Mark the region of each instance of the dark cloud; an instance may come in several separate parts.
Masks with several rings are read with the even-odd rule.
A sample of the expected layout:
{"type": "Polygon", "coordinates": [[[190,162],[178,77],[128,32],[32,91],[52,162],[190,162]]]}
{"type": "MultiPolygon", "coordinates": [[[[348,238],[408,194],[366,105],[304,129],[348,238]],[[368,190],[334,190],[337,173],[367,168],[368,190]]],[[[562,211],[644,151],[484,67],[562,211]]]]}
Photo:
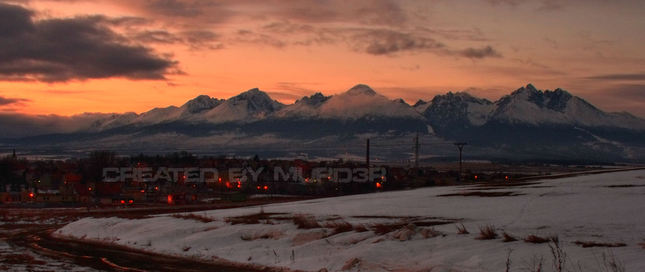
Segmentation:
{"type": "Polygon", "coordinates": [[[32,100],[21,98],[9,98],[1,96],[0,97],[0,107],[4,106],[20,104],[24,104],[25,102],[29,102],[32,100]]]}
{"type": "Polygon", "coordinates": [[[162,15],[184,17],[192,17],[199,16],[203,14],[202,6],[205,1],[191,1],[169,0],[148,0],[144,6],[152,12],[157,13],[162,15]]]}
{"type": "Polygon", "coordinates": [[[438,49],[444,47],[444,44],[429,37],[415,35],[415,34],[383,29],[377,29],[373,30],[364,30],[352,35],[350,39],[354,42],[354,46],[368,54],[377,55],[384,55],[407,51],[425,51],[438,49]]]}
{"type": "Polygon", "coordinates": [[[222,47],[221,43],[217,43],[220,36],[213,32],[205,30],[192,30],[175,33],[165,30],[145,30],[141,31],[136,31],[129,35],[130,38],[139,42],[147,44],[151,44],[155,43],[162,44],[183,44],[188,46],[193,49],[221,49],[222,47]]]}
{"type": "Polygon", "coordinates": [[[145,43],[160,43],[171,44],[183,41],[182,39],[176,36],[176,35],[164,30],[147,30],[136,33],[133,37],[135,40],[145,43]]]}
{"type": "Polygon", "coordinates": [[[408,14],[403,10],[399,1],[389,0],[346,1],[344,0],[321,0],[287,1],[280,0],[278,1],[273,1],[272,5],[276,11],[276,15],[283,19],[309,23],[342,22],[354,22],[372,25],[380,25],[397,26],[406,23],[408,19],[408,14]]]}
{"type": "Polygon", "coordinates": [[[57,19],[34,20],[32,12],[22,7],[0,3],[0,61],[0,79],[11,80],[36,80],[50,82],[98,78],[121,77],[133,79],[162,79],[175,68],[175,62],[157,55],[149,48],[136,44],[110,29],[111,23],[101,16],[92,16],[57,19]]]}
{"type": "Polygon", "coordinates": [[[262,27],[262,32],[258,33],[248,30],[238,32],[238,36],[248,36],[252,34],[256,38],[251,40],[253,42],[263,42],[275,46],[283,47],[286,45],[301,45],[308,46],[314,44],[318,45],[327,44],[346,43],[353,51],[361,52],[373,55],[393,55],[398,53],[409,52],[434,51],[444,47],[444,44],[423,33],[381,28],[353,27],[320,27],[315,25],[294,23],[285,21],[271,23],[262,27]],[[284,37],[280,39],[274,37],[284,37]]]}
{"type": "Polygon", "coordinates": [[[516,7],[522,4],[526,4],[528,3],[533,4],[538,3],[537,10],[540,11],[553,11],[560,10],[565,8],[565,1],[561,0],[542,0],[538,1],[520,0],[483,0],[486,2],[494,6],[507,5],[512,7],[516,7]]]}
{"type": "Polygon", "coordinates": [[[259,45],[266,45],[278,48],[284,48],[287,44],[286,42],[273,36],[274,35],[269,35],[264,33],[260,33],[250,30],[246,29],[242,29],[237,31],[234,38],[233,37],[233,42],[237,42],[248,43],[259,45]]]}
{"type": "Polygon", "coordinates": [[[640,81],[645,80],[645,73],[634,73],[630,74],[613,74],[599,75],[588,77],[586,78],[588,79],[601,80],[621,80],[636,81],[640,81]]]}
{"type": "Polygon", "coordinates": [[[457,52],[458,55],[468,58],[475,59],[481,59],[490,57],[499,58],[503,56],[493,48],[490,46],[485,46],[487,47],[477,48],[468,48],[457,52]]]}
{"type": "Polygon", "coordinates": [[[607,93],[612,95],[626,100],[635,101],[645,102],[645,85],[641,84],[623,84],[611,87],[607,92],[607,93]]]}

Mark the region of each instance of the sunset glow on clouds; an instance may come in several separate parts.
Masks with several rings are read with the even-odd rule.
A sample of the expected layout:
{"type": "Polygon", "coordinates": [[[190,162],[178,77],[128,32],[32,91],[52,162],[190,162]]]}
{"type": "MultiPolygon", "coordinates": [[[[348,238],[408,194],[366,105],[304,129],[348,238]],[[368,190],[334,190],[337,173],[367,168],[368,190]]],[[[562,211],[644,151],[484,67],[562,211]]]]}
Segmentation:
{"type": "Polygon", "coordinates": [[[529,82],[542,89],[564,88],[605,110],[630,112],[645,117],[645,37],[644,2],[636,0],[611,1],[599,0],[540,0],[400,1],[374,0],[370,1],[310,0],[300,1],[256,0],[244,1],[170,0],[114,1],[57,0],[47,1],[0,1],[0,112],[70,115],[85,112],[142,112],[158,106],[179,105],[201,93],[224,99],[257,86],[281,102],[288,103],[317,91],[330,95],[342,92],[358,83],[364,83],[392,99],[400,97],[410,103],[449,91],[468,91],[474,95],[494,100],[529,82]]]}

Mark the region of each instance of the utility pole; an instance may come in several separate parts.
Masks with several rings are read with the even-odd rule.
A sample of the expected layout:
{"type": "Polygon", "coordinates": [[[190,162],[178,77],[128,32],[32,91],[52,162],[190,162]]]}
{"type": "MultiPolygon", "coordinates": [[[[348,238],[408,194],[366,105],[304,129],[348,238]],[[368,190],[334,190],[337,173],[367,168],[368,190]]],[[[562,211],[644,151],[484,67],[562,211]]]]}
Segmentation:
{"type": "Polygon", "coordinates": [[[419,166],[419,134],[417,131],[415,139],[415,151],[414,149],[415,155],[415,168],[418,168],[419,166]]]}
{"type": "Polygon", "coordinates": [[[370,163],[370,140],[368,137],[366,140],[366,164],[369,169],[370,163]]]}
{"type": "Polygon", "coordinates": [[[459,175],[458,180],[461,181],[462,175],[462,155],[463,147],[468,144],[465,142],[457,142],[453,144],[458,147],[459,153],[459,175]]]}

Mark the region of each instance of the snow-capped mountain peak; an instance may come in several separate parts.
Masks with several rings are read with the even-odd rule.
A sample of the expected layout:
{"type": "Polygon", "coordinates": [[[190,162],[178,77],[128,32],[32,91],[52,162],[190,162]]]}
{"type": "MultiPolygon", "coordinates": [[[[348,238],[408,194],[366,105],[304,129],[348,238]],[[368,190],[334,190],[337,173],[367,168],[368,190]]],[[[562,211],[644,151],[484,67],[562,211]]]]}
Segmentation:
{"type": "Polygon", "coordinates": [[[490,114],[494,109],[494,105],[488,100],[475,97],[465,92],[460,92],[454,93],[450,92],[446,94],[435,96],[427,107],[423,114],[435,124],[444,123],[460,123],[466,125],[474,125],[479,126],[485,124],[488,120],[490,114]]]}
{"type": "Polygon", "coordinates": [[[322,93],[318,92],[310,96],[306,96],[296,101],[295,104],[303,103],[312,106],[319,106],[325,102],[331,97],[329,96],[324,96],[322,93]]]}
{"type": "Polygon", "coordinates": [[[224,101],[216,98],[213,98],[207,95],[200,95],[195,98],[185,103],[181,108],[185,110],[186,112],[191,113],[196,113],[200,112],[214,108],[220,104],[224,101]]]}
{"type": "Polygon", "coordinates": [[[357,84],[344,93],[344,94],[354,96],[365,95],[370,96],[374,96],[378,94],[372,89],[372,88],[367,85],[363,84],[357,84]]]}
{"type": "Polygon", "coordinates": [[[282,109],[284,105],[274,100],[266,93],[257,88],[253,88],[240,94],[230,98],[208,112],[204,116],[205,120],[209,122],[216,123],[238,121],[252,121],[267,117],[272,113],[282,109]]]}

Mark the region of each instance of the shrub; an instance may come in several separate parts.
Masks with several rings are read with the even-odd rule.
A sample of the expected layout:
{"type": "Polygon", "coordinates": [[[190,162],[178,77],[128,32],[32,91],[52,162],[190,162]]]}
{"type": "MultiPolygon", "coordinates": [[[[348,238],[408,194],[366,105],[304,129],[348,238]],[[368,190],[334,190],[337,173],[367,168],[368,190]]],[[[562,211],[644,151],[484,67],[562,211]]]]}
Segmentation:
{"type": "Polygon", "coordinates": [[[535,235],[530,235],[523,239],[523,240],[528,243],[539,244],[546,243],[552,240],[549,238],[545,238],[535,235]]]}
{"type": "Polygon", "coordinates": [[[503,242],[512,242],[517,241],[517,237],[516,239],[515,237],[511,235],[506,232],[503,232],[503,242]]]}
{"type": "Polygon", "coordinates": [[[463,224],[460,224],[456,225],[457,230],[457,234],[469,234],[468,230],[466,228],[463,224]]]}
{"type": "Polygon", "coordinates": [[[479,227],[480,233],[478,237],[475,239],[482,240],[489,240],[496,239],[498,236],[495,230],[494,226],[490,225],[486,225],[488,226],[481,226],[479,227]]]}

